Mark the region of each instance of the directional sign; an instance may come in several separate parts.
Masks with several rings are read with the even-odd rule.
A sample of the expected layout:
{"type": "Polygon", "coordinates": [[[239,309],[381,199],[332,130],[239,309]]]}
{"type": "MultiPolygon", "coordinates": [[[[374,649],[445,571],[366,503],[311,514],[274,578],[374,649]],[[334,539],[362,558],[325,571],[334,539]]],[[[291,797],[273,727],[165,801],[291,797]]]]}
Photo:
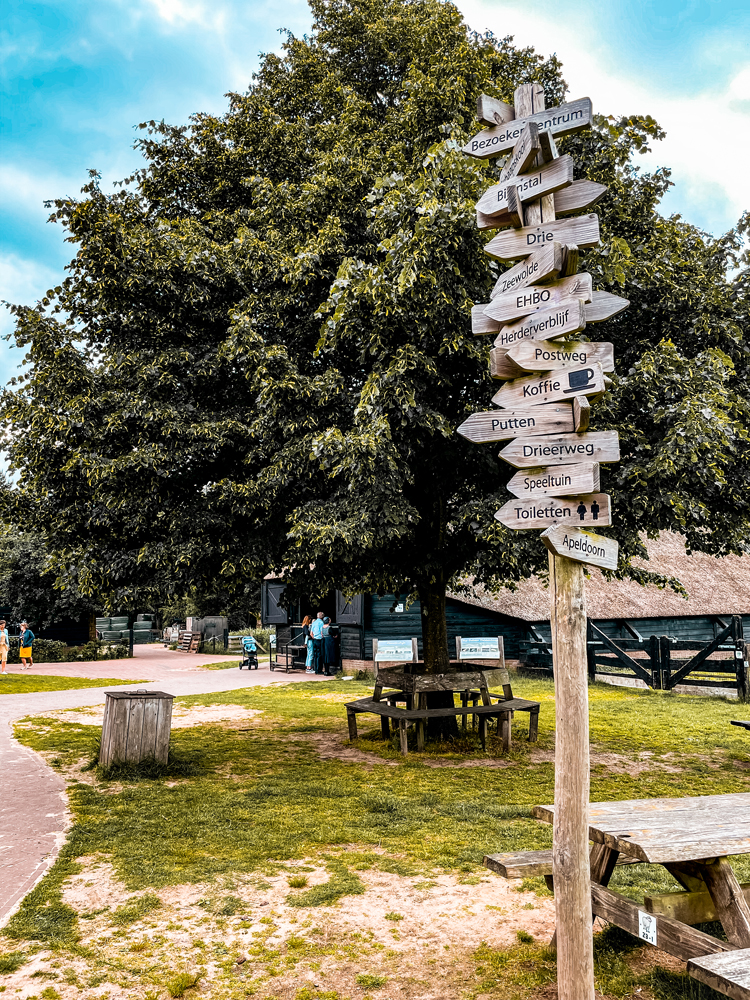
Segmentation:
{"type": "Polygon", "coordinates": [[[531,499],[515,499],[507,502],[493,517],[501,523],[515,530],[524,530],[538,528],[546,528],[554,524],[589,525],[607,526],[611,524],[610,495],[598,493],[574,497],[531,499]]]}
{"type": "Polygon", "coordinates": [[[592,107],[589,97],[577,101],[541,111],[524,118],[520,118],[508,123],[485,129],[471,139],[463,148],[463,152],[478,158],[489,158],[511,150],[520,136],[527,122],[534,122],[540,130],[548,130],[555,136],[570,134],[589,127],[592,121],[592,107]]]}
{"type": "Polygon", "coordinates": [[[574,428],[573,422],[572,405],[568,403],[527,409],[503,410],[475,413],[470,416],[457,428],[457,432],[469,440],[479,443],[512,439],[516,437],[554,433],[572,432],[574,428]]]}
{"type": "Polygon", "coordinates": [[[492,398],[493,404],[501,407],[532,406],[539,404],[571,399],[573,395],[592,395],[605,391],[604,378],[601,366],[597,362],[586,366],[565,367],[546,375],[534,375],[506,382],[492,398]]]}
{"type": "Polygon", "coordinates": [[[517,175],[522,173],[534,162],[541,149],[538,136],[538,128],[535,123],[529,122],[524,127],[519,138],[515,144],[508,159],[502,169],[498,183],[503,184],[508,182],[517,175]]]}
{"type": "Polygon", "coordinates": [[[629,300],[613,294],[601,291],[594,291],[592,301],[585,306],[586,322],[594,323],[604,321],[624,311],[629,305],[629,300]]]}
{"type": "Polygon", "coordinates": [[[508,380],[523,377],[527,372],[514,362],[508,358],[508,348],[500,347],[502,348],[492,348],[490,352],[490,374],[493,379],[508,380]]]}
{"type": "Polygon", "coordinates": [[[501,294],[557,277],[564,264],[563,258],[562,245],[554,241],[550,245],[542,248],[501,275],[490,294],[492,299],[501,294]]]}
{"type": "MultiPolygon", "coordinates": [[[[601,199],[608,189],[606,185],[582,179],[574,181],[568,186],[553,193],[554,209],[557,217],[566,216],[594,205],[601,199]]],[[[481,230],[506,228],[511,225],[510,215],[505,211],[500,214],[493,215],[477,210],[477,227],[481,230]]]]}
{"type": "Polygon", "coordinates": [[[541,538],[545,546],[554,554],[591,565],[613,570],[617,569],[619,545],[616,541],[588,531],[556,525],[543,532],[541,538]]]}
{"type": "Polygon", "coordinates": [[[541,247],[556,240],[563,243],[574,244],[581,248],[592,247],[600,242],[599,217],[592,213],[584,216],[556,220],[536,226],[531,226],[499,233],[483,248],[487,254],[500,260],[510,260],[528,256],[541,247]]]}
{"type": "Polygon", "coordinates": [[[513,106],[484,94],[481,94],[477,100],[477,117],[479,121],[490,126],[501,125],[514,120],[516,116],[513,106]]]}
{"type": "Polygon", "coordinates": [[[598,463],[581,463],[559,467],[542,467],[516,473],[507,484],[507,489],[518,498],[525,499],[548,496],[565,496],[580,493],[595,493],[599,491],[600,483],[600,467],[598,463]]]}
{"type": "Polygon", "coordinates": [[[499,452],[499,456],[515,468],[531,468],[543,464],[560,466],[572,463],[588,462],[605,464],[620,461],[619,438],[617,431],[577,433],[545,437],[537,437],[512,441],[499,452]]]}
{"type": "MultiPolygon", "coordinates": [[[[586,306],[581,299],[575,299],[560,304],[557,308],[539,311],[511,325],[503,326],[494,340],[494,347],[509,347],[526,340],[536,340],[552,339],[582,331],[586,326],[585,310],[586,306]]],[[[494,322],[482,312],[481,325],[486,325],[494,322]]],[[[472,311],[472,320],[474,323],[474,311],[472,311]]]]}
{"type": "MultiPolygon", "coordinates": [[[[522,200],[525,201],[554,192],[572,183],[573,179],[573,159],[569,156],[563,156],[544,166],[523,174],[513,180],[522,200]]],[[[508,204],[506,192],[510,182],[502,179],[501,173],[501,181],[490,187],[476,204],[476,209],[484,214],[495,215],[506,213],[508,204]]]]}
{"type": "Polygon", "coordinates": [[[589,273],[583,272],[540,286],[534,285],[496,296],[485,308],[485,315],[499,322],[509,322],[526,315],[543,310],[547,310],[569,299],[579,299],[586,302],[591,300],[593,293],[592,277],[589,273]]]}
{"type": "Polygon", "coordinates": [[[539,340],[535,341],[524,341],[512,347],[508,353],[509,360],[524,369],[537,372],[555,370],[574,364],[584,365],[594,362],[600,364],[604,372],[614,372],[614,353],[613,344],[608,342],[591,343],[580,341],[567,341],[559,343],[554,341],[539,340]]]}

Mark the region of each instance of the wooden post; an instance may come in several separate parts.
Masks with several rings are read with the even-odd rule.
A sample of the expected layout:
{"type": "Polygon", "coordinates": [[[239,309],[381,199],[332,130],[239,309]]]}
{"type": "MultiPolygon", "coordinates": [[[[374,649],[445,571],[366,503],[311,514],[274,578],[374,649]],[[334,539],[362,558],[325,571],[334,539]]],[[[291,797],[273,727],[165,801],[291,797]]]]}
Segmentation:
{"type": "Polygon", "coordinates": [[[671,645],[668,636],[664,635],[660,637],[660,658],[662,685],[662,690],[672,690],[671,671],[671,645]]]}
{"type": "Polygon", "coordinates": [[[587,666],[589,683],[594,683],[596,680],[596,648],[593,644],[593,632],[590,623],[587,622],[587,666]]]}
{"type": "MultiPolygon", "coordinates": [[[[520,85],[515,91],[514,104],[516,117],[521,118],[545,110],[545,96],[543,87],[538,83],[520,85]]],[[[555,220],[555,207],[554,194],[548,194],[539,199],[526,203],[524,207],[524,220],[526,226],[538,225],[543,222],[550,222],[555,220]]],[[[535,163],[539,166],[544,166],[544,156],[541,151],[537,156],[535,163]]]]}
{"type": "Polygon", "coordinates": [[[663,681],[660,656],[660,643],[659,638],[655,635],[651,635],[649,642],[649,652],[651,667],[653,689],[663,689],[663,681]]]}
{"type": "Polygon", "coordinates": [[[558,993],[559,1000],[594,1000],[593,942],[588,828],[590,777],[586,641],[587,629],[583,564],[549,552],[552,640],[555,681],[556,745],[555,756],[555,807],[553,841],[553,875],[555,891],[558,993]]]}

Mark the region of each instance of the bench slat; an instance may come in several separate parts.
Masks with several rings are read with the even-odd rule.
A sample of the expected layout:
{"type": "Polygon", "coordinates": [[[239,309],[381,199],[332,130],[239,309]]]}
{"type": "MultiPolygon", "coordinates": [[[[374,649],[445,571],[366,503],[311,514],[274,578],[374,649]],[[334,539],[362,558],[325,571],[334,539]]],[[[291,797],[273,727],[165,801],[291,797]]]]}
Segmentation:
{"type": "Polygon", "coordinates": [[[459,706],[451,708],[405,710],[381,702],[376,702],[371,699],[362,699],[354,702],[346,703],[345,707],[356,712],[373,714],[411,721],[418,719],[424,719],[465,715],[496,715],[511,711],[537,711],[541,704],[521,699],[514,699],[498,702],[493,705],[459,706]]]}
{"type": "Polygon", "coordinates": [[[737,950],[691,958],[687,964],[687,971],[690,976],[735,1000],[750,1000],[750,949],[739,949],[737,950]]]}
{"type": "MultiPolygon", "coordinates": [[[[543,850],[503,853],[484,857],[483,862],[484,866],[508,878],[523,878],[538,875],[552,875],[552,849],[543,850]]],[[[636,864],[638,860],[619,853],[616,865],[636,864]]]]}

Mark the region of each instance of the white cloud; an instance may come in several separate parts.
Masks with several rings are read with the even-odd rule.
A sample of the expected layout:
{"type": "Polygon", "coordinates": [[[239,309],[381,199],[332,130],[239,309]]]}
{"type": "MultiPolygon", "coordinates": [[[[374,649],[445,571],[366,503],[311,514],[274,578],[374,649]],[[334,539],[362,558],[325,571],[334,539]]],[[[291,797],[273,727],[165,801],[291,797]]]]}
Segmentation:
{"type": "Polygon", "coordinates": [[[590,95],[596,112],[612,114],[651,114],[668,134],[638,161],[649,170],[657,166],[670,167],[675,187],[665,199],[663,211],[681,211],[685,218],[717,234],[731,226],[749,205],[746,164],[750,153],[750,62],[738,68],[725,86],[684,97],[679,93],[680,81],[675,81],[675,92],[667,92],[641,75],[631,78],[614,66],[595,28],[599,19],[583,18],[569,22],[575,27],[567,27],[559,14],[549,17],[504,5],[500,9],[494,0],[458,0],[468,23],[477,30],[492,30],[497,36],[514,35],[517,46],[532,45],[542,55],[556,53],[563,63],[563,75],[569,85],[571,99],[590,95]]]}
{"type": "MultiPolygon", "coordinates": [[[[63,276],[62,271],[51,268],[44,264],[24,258],[12,253],[0,253],[0,299],[12,304],[33,305],[43,296],[48,289],[58,284],[63,276]]],[[[14,326],[13,318],[4,305],[0,310],[0,336],[10,332],[14,326]]]]}

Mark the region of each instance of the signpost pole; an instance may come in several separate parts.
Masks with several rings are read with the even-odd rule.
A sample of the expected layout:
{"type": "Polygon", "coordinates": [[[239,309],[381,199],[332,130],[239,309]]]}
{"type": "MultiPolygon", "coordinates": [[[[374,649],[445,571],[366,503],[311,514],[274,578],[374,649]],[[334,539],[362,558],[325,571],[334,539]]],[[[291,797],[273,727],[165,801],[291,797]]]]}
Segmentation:
{"type": "Polygon", "coordinates": [[[556,742],[555,753],[555,810],[553,836],[553,873],[556,919],[558,997],[562,1000],[594,1000],[593,944],[588,833],[588,813],[590,785],[587,656],[587,625],[583,563],[549,552],[552,641],[555,684],[556,742]]]}
{"type": "MultiPolygon", "coordinates": [[[[555,814],[553,834],[553,879],[555,892],[558,994],[559,1000],[594,1000],[593,944],[588,832],[588,814],[590,783],[587,654],[587,623],[583,564],[549,552],[552,640],[555,688],[556,737],[555,762],[555,814]]],[[[525,84],[515,91],[516,115],[523,116],[545,109],[544,89],[538,84],[525,84]]],[[[525,207],[526,225],[550,222],[555,219],[554,196],[547,195],[525,207]]]]}

